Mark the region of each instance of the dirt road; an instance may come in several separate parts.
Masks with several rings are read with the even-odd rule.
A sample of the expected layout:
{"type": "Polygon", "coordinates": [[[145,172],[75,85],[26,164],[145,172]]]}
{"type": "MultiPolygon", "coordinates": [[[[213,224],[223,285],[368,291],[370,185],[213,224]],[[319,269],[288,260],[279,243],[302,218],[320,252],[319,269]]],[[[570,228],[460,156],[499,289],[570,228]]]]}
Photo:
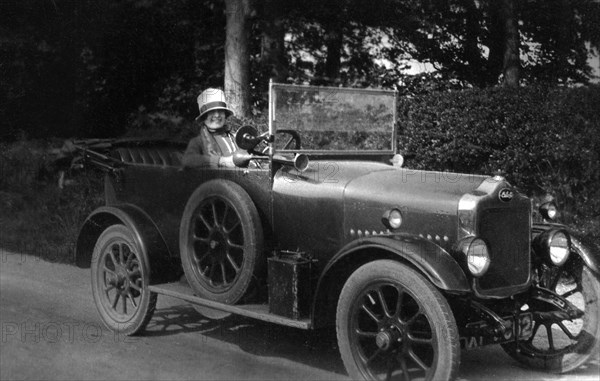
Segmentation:
{"type": "MultiPolygon", "coordinates": [[[[347,378],[333,340],[313,333],[235,317],[216,322],[204,319],[188,303],[160,296],[158,308],[145,334],[139,337],[122,337],[109,331],[101,324],[92,300],[89,271],[70,266],[45,262],[30,256],[7,253],[0,249],[0,323],[1,327],[0,380],[30,379],[127,380],[167,379],[240,380],[342,380],[347,378]]],[[[550,375],[523,369],[496,346],[463,353],[459,380],[598,380],[600,360],[596,359],[577,372],[564,376],[550,375]]]]}

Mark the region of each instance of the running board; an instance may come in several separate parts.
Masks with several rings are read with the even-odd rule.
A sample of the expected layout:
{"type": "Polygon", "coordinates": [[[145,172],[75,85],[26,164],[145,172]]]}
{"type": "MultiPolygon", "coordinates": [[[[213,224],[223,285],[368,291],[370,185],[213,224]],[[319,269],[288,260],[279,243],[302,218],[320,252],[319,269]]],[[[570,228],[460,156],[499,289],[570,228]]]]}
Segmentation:
{"type": "Polygon", "coordinates": [[[199,297],[194,295],[190,287],[179,282],[149,285],[149,290],[157,294],[173,297],[198,305],[255,319],[268,322],[307,330],[313,328],[310,319],[301,319],[297,320],[274,314],[269,312],[268,304],[247,304],[231,305],[213,301],[199,297]]]}

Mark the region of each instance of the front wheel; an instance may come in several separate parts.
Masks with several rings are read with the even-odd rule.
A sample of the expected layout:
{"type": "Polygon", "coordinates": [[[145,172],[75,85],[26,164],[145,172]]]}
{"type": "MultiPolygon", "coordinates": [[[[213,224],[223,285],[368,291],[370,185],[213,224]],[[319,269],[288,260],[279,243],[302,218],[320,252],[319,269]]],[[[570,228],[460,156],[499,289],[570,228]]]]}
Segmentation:
{"type": "Polygon", "coordinates": [[[352,274],[343,287],[338,303],[336,320],[338,343],[342,359],[351,378],[366,380],[451,380],[455,378],[460,363],[460,352],[457,326],[447,301],[434,286],[414,270],[398,262],[387,260],[378,260],[362,266],[352,274]]]}
{"type": "Polygon", "coordinates": [[[228,180],[214,180],[203,183],[192,195],[185,206],[180,228],[180,247],[182,264],[188,283],[198,296],[223,303],[234,304],[251,294],[262,277],[266,263],[263,251],[263,234],[261,222],[258,212],[251,198],[241,186],[228,180]]]}
{"type": "Polygon", "coordinates": [[[572,253],[573,258],[560,269],[550,268],[544,265],[537,269],[537,274],[540,286],[555,292],[584,313],[580,318],[569,320],[549,308],[541,308],[535,309],[529,306],[534,316],[533,334],[528,340],[503,345],[504,350],[513,358],[529,367],[554,373],[564,373],[574,370],[587,361],[594,354],[598,354],[600,343],[600,283],[597,276],[586,266],[576,253],[572,253]]]}
{"type": "Polygon", "coordinates": [[[150,269],[146,255],[140,248],[133,237],[132,231],[123,225],[114,225],[107,228],[98,239],[93,252],[91,271],[92,275],[92,291],[94,300],[102,320],[109,329],[125,335],[133,335],[144,329],[150,320],[156,305],[157,295],[148,290],[150,269]]]}

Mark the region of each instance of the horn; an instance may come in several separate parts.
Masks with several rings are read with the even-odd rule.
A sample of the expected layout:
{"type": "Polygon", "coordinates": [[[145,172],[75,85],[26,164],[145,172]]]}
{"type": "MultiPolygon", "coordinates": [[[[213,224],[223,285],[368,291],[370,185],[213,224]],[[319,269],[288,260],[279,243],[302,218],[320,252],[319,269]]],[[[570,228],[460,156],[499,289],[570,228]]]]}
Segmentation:
{"type": "Polygon", "coordinates": [[[233,155],[233,161],[237,168],[238,167],[247,167],[250,161],[256,158],[256,156],[251,154],[240,151],[235,151],[233,155]]]}
{"type": "Polygon", "coordinates": [[[265,139],[265,135],[259,135],[257,130],[253,127],[249,125],[245,125],[238,130],[235,135],[235,141],[238,147],[244,150],[251,150],[258,145],[261,141],[265,139]]]}
{"type": "Polygon", "coordinates": [[[303,154],[296,154],[293,158],[289,158],[279,155],[273,155],[273,161],[282,164],[289,165],[293,166],[296,170],[300,172],[304,172],[308,167],[309,163],[309,159],[307,155],[303,154]]]}
{"type": "MultiPolygon", "coordinates": [[[[309,159],[307,155],[303,154],[297,154],[292,158],[285,157],[281,155],[273,155],[273,161],[281,164],[293,166],[296,170],[300,172],[304,172],[308,168],[309,164],[309,159]]],[[[263,156],[246,153],[242,151],[236,151],[233,155],[233,160],[234,164],[238,167],[246,167],[251,160],[265,160],[269,158],[268,156],[263,156]]]]}

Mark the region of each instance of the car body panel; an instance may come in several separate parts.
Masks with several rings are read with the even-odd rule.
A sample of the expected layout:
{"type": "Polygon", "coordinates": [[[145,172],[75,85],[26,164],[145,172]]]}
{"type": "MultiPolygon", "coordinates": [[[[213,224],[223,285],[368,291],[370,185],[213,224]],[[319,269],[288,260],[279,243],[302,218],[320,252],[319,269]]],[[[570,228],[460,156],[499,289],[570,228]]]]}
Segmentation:
{"type": "Polygon", "coordinates": [[[446,179],[444,173],[406,170],[379,163],[356,161],[313,161],[307,172],[301,173],[285,167],[275,178],[273,192],[277,238],[287,250],[299,247],[301,251],[335,253],[343,245],[355,238],[351,232],[378,233],[387,230],[380,220],[384,212],[393,207],[399,208],[411,222],[398,231],[427,235],[438,236],[439,243],[454,244],[455,240],[450,242],[448,237],[456,237],[456,215],[459,198],[465,193],[477,188],[486,176],[459,175],[451,180],[446,179]],[[438,183],[436,188],[432,189],[430,181],[438,183]],[[307,238],[320,241],[307,243],[307,238]]]}
{"type": "Polygon", "coordinates": [[[200,185],[209,180],[219,178],[230,180],[242,186],[248,193],[257,207],[261,215],[261,219],[265,225],[269,226],[271,222],[270,181],[268,169],[247,169],[243,170],[238,168],[219,169],[203,168],[185,168],[172,166],[162,167],[146,165],[130,165],[121,169],[119,174],[108,179],[110,185],[114,190],[114,205],[129,204],[136,205],[147,213],[164,237],[168,248],[174,258],[179,258],[179,228],[184,208],[190,196],[200,185]]]}
{"type": "Polygon", "coordinates": [[[435,243],[423,238],[407,234],[400,233],[360,238],[352,241],[337,253],[328,263],[323,272],[323,277],[339,261],[345,257],[350,256],[359,251],[378,250],[388,251],[396,255],[404,261],[415,267],[440,289],[457,293],[469,292],[470,288],[468,280],[460,266],[450,254],[435,243]]]}
{"type": "Polygon", "coordinates": [[[136,243],[147,256],[150,262],[150,285],[176,279],[179,275],[177,269],[173,266],[170,253],[165,243],[164,237],[150,216],[137,206],[130,204],[121,204],[112,206],[102,206],[93,211],[83,224],[78,239],[76,257],[76,264],[80,267],[90,267],[92,256],[93,247],[99,235],[108,227],[114,224],[121,224],[126,226],[132,233],[136,243]]]}
{"type": "MultiPolygon", "coordinates": [[[[310,284],[301,286],[317,290],[317,280],[326,278],[328,272],[357,255],[370,253],[410,263],[440,289],[453,292],[474,292],[479,298],[499,298],[522,290],[529,285],[530,237],[530,207],[528,199],[518,193],[503,178],[408,169],[391,165],[395,150],[389,151],[389,139],[395,136],[393,92],[366,91],[364,100],[356,90],[317,89],[304,86],[278,86],[288,98],[273,101],[279,106],[278,119],[272,121],[260,168],[218,168],[210,167],[184,168],[178,163],[185,145],[179,143],[132,141],[115,144],[112,152],[92,155],[95,160],[113,161],[102,167],[112,169],[106,180],[106,203],[116,211],[112,215],[106,211],[96,217],[101,222],[127,220],[121,214],[131,210],[136,230],[153,228],[157,233],[148,237],[153,240],[160,236],[168,256],[175,262],[180,260],[179,231],[184,209],[193,192],[205,182],[216,179],[234,182],[246,191],[257,208],[265,235],[265,255],[269,257],[283,253],[292,253],[311,260],[316,274],[310,284]],[[288,162],[274,159],[277,153],[277,128],[293,128],[297,123],[302,142],[309,144],[310,162],[305,170],[296,169],[288,162]],[[471,236],[482,236],[491,250],[492,263],[488,272],[478,279],[468,272],[463,253],[457,249],[460,241],[471,236]],[[466,198],[472,201],[474,224],[468,232],[460,223],[460,204],[466,198]],[[401,211],[403,223],[397,228],[391,228],[382,217],[393,208],[401,211]],[[512,199],[501,201],[500,192],[510,192],[512,199]],[[345,151],[339,139],[347,139],[350,148],[345,151]],[[356,118],[339,111],[339,107],[352,111],[356,118]],[[377,105],[379,95],[385,99],[383,108],[377,105]],[[350,127],[336,124],[337,119],[350,123],[350,127]],[[332,114],[333,120],[319,119],[332,114]],[[375,150],[381,144],[388,148],[375,150]]],[[[84,229],[88,233],[100,234],[91,224],[84,229]]],[[[261,138],[250,136],[249,141],[259,143],[261,138]]],[[[250,148],[247,154],[261,155],[250,148]]],[[[314,298],[321,297],[317,291],[312,293],[314,298]]],[[[295,154],[289,150],[281,154],[295,154]]]]}
{"type": "MultiPolygon", "coordinates": [[[[404,224],[393,232],[428,240],[458,262],[462,260],[455,247],[460,236],[456,214],[460,198],[466,193],[479,192],[487,178],[483,176],[455,174],[397,168],[385,163],[356,160],[333,161],[329,160],[313,160],[306,171],[299,172],[288,165],[276,165],[272,182],[270,168],[246,169],[183,168],[174,166],[126,165],[114,175],[107,177],[111,205],[117,207],[126,204],[134,205],[145,213],[164,239],[168,251],[174,260],[179,260],[179,226],[185,203],[196,188],[208,180],[219,178],[229,180],[239,184],[246,190],[258,209],[264,229],[271,241],[265,246],[270,250],[297,252],[315,259],[316,272],[320,272],[342,248],[356,240],[389,233],[382,221],[383,212],[396,207],[403,213],[404,224]]],[[[481,202],[496,207],[497,188],[506,187],[507,183],[500,183],[489,189],[488,201],[481,202]]],[[[403,255],[417,255],[420,261],[436,262],[435,256],[428,258],[430,250],[421,252],[406,250],[403,255]]],[[[439,286],[445,282],[436,279],[430,271],[429,277],[439,286]]],[[[460,282],[449,281],[445,287],[459,289],[463,286],[449,286],[460,282]]],[[[510,283],[510,271],[505,280],[510,283]]]]}
{"type": "Polygon", "coordinates": [[[450,175],[440,172],[415,171],[400,168],[388,167],[387,171],[368,174],[355,179],[347,186],[345,194],[345,239],[350,239],[360,231],[364,234],[373,234],[386,229],[382,222],[383,213],[393,208],[400,210],[403,218],[403,223],[396,231],[415,235],[430,239],[448,250],[456,244],[457,230],[457,213],[459,200],[463,195],[476,189],[486,177],[482,176],[455,174],[450,175]]]}
{"type": "Polygon", "coordinates": [[[278,171],[274,178],[273,188],[274,236],[280,249],[305,252],[318,259],[322,263],[338,251],[343,240],[344,218],[344,194],[346,186],[351,180],[359,176],[374,172],[387,170],[391,166],[382,164],[356,161],[336,162],[315,160],[311,162],[307,171],[300,173],[287,166],[278,171]]]}

